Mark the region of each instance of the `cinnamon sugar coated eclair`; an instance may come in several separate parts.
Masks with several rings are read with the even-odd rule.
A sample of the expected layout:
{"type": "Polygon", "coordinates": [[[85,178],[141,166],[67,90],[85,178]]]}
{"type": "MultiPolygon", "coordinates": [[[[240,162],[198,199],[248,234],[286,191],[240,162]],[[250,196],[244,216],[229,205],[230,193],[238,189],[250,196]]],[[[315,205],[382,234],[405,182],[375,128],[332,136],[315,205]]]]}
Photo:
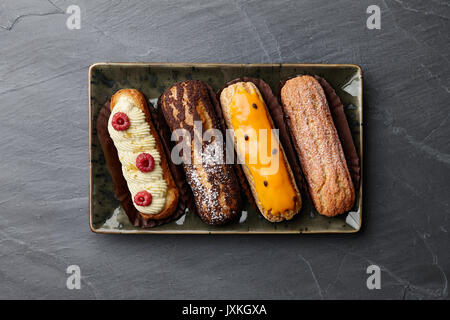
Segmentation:
{"type": "Polygon", "coordinates": [[[134,206],[140,214],[146,218],[155,219],[163,219],[171,215],[177,207],[179,199],[179,193],[174,181],[165,156],[158,134],[154,128],[145,98],[139,91],[132,89],[122,89],[113,95],[110,106],[111,112],[108,123],[108,132],[114,143],[121,165],[123,177],[125,178],[134,206]]]}
{"type": "Polygon", "coordinates": [[[167,89],[161,96],[158,104],[161,108],[167,123],[172,131],[179,129],[185,129],[189,134],[188,145],[190,152],[188,156],[190,163],[183,163],[187,180],[193,192],[197,213],[204,222],[213,225],[221,225],[236,219],[241,214],[241,199],[239,185],[232,165],[224,164],[224,149],[222,144],[221,154],[211,155],[216,149],[218,143],[222,143],[213,139],[208,142],[202,140],[203,133],[210,129],[222,129],[215,114],[213,104],[217,103],[213,91],[205,82],[191,80],[175,84],[167,89]],[[194,121],[201,121],[203,132],[194,132],[194,121]],[[194,148],[194,133],[201,142],[201,148],[194,148]]]}
{"type": "Polygon", "coordinates": [[[288,163],[283,149],[278,139],[271,130],[274,129],[273,123],[264,101],[257,87],[251,82],[237,82],[226,87],[220,94],[220,102],[227,127],[234,130],[235,148],[239,156],[243,160],[242,167],[250,186],[253,197],[262,215],[271,222],[277,222],[290,219],[301,209],[301,197],[297,187],[290,167],[288,163]]]}
{"type": "Polygon", "coordinates": [[[334,216],[350,210],[355,200],[355,192],[342,148],[328,105],[323,89],[316,79],[310,76],[298,76],[287,81],[281,90],[281,101],[299,158],[308,186],[309,191],[315,207],[319,213],[328,216],[334,216]]]}

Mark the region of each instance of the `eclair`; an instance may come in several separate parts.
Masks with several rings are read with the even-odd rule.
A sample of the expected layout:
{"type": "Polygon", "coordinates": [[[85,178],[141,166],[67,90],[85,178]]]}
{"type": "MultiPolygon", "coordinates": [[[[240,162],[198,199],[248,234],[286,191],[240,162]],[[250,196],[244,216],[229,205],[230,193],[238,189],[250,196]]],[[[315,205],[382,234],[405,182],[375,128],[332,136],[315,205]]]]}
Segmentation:
{"type": "Polygon", "coordinates": [[[241,202],[240,189],[233,166],[225,163],[225,158],[223,140],[212,137],[209,141],[204,141],[203,137],[204,133],[214,129],[220,131],[223,135],[223,130],[214,111],[218,103],[210,86],[201,81],[190,80],[176,84],[165,90],[159,99],[158,106],[161,110],[167,123],[173,134],[187,145],[187,149],[182,149],[183,165],[187,181],[192,190],[196,211],[199,217],[206,223],[213,225],[222,225],[234,220],[241,215],[241,202]],[[196,129],[195,124],[201,124],[201,131],[196,129]],[[199,145],[195,147],[196,140],[199,145]]]}
{"type": "Polygon", "coordinates": [[[272,222],[278,222],[292,219],[301,208],[302,200],[295,179],[281,143],[274,131],[274,124],[265,102],[257,86],[252,81],[232,82],[219,93],[220,103],[222,114],[228,129],[232,129],[234,137],[234,146],[244,173],[247,179],[254,200],[261,214],[268,220],[272,222]]]}
{"type": "Polygon", "coordinates": [[[114,190],[130,220],[136,225],[147,227],[158,225],[158,221],[168,220],[175,212],[178,207],[180,195],[167,161],[166,156],[157,131],[152,121],[152,117],[143,94],[135,89],[122,89],[113,95],[109,104],[110,110],[101,110],[97,129],[108,167],[113,179],[114,190]],[[111,111],[105,127],[101,121],[107,111],[111,111]]]}
{"type": "Polygon", "coordinates": [[[328,216],[335,216],[350,210],[355,200],[355,191],[341,143],[332,117],[324,91],[319,82],[313,77],[305,75],[287,80],[281,88],[280,99],[298,156],[308,187],[309,193],[316,209],[320,214],[328,216]]]}

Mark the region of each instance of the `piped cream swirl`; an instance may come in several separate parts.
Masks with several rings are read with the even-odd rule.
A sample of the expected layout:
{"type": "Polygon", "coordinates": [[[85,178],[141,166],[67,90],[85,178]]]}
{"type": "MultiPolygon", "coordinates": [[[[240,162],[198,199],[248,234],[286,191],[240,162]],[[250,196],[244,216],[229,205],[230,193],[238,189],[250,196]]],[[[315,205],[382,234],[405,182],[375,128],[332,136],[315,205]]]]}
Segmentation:
{"type": "Polygon", "coordinates": [[[165,204],[167,188],[167,184],[163,177],[163,171],[161,165],[161,156],[156,148],[156,142],[150,131],[150,127],[146,120],[144,112],[134,103],[132,99],[122,96],[116,104],[113,109],[108,122],[108,130],[111,137],[117,150],[119,159],[122,165],[122,171],[132,196],[134,206],[140,212],[146,214],[157,214],[161,212],[165,204]],[[136,166],[136,159],[140,153],[147,153],[153,156],[155,163],[154,170],[150,172],[141,172],[136,166]],[[126,114],[130,121],[129,129],[122,131],[115,130],[112,125],[112,117],[118,112],[122,112],[126,114]],[[152,203],[148,206],[139,206],[134,203],[134,196],[139,192],[145,190],[152,194],[152,203]]]}

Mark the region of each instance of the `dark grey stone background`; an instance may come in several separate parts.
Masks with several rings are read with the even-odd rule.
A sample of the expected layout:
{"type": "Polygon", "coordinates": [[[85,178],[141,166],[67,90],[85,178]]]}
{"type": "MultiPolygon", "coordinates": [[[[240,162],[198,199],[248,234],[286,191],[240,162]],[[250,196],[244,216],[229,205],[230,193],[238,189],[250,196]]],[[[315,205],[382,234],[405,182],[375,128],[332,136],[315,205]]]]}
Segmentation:
{"type": "Polygon", "coordinates": [[[91,1],[3,0],[0,4],[0,214],[0,298],[102,298],[325,299],[397,299],[448,298],[448,278],[450,274],[449,236],[450,154],[450,68],[450,2],[444,0],[422,1],[379,0],[361,1],[141,1],[91,1]],[[103,61],[269,63],[274,62],[325,63],[353,63],[361,66],[364,73],[365,182],[364,229],[356,235],[243,236],[133,236],[99,235],[91,232],[88,223],[88,66],[103,61]],[[79,265],[83,276],[81,290],[66,290],[66,267],[73,264],[79,265]],[[81,30],[67,30],[65,11],[71,3],[81,6],[81,30]],[[381,267],[381,290],[368,290],[366,268],[373,263],[381,267]],[[381,7],[381,30],[368,30],[366,9],[372,3],[381,7]]]}

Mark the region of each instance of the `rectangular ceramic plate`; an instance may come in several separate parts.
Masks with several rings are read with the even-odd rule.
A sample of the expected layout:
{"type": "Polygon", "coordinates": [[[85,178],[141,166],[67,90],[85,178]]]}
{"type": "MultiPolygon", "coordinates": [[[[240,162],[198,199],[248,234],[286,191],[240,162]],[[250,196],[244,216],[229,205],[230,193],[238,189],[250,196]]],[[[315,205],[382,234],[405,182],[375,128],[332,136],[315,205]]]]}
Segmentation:
{"type": "Polygon", "coordinates": [[[362,73],[359,66],[346,64],[338,65],[310,64],[196,64],[174,63],[99,63],[91,66],[89,76],[90,121],[89,125],[90,143],[90,226],[92,231],[100,233],[218,233],[228,234],[237,233],[352,233],[360,230],[362,210],[362,180],[355,204],[350,213],[331,218],[319,215],[303,195],[303,208],[292,220],[279,223],[271,223],[263,218],[247,203],[240,221],[226,226],[216,227],[204,224],[194,212],[188,212],[178,220],[165,225],[149,229],[136,228],[129,223],[114,194],[111,178],[106,167],[105,160],[96,134],[96,123],[99,110],[116,91],[123,88],[134,88],[140,90],[150,99],[157,99],[164,90],[176,82],[192,79],[202,80],[208,83],[216,90],[220,88],[228,81],[245,76],[260,78],[267,82],[275,92],[279,80],[300,74],[322,75],[333,87],[343,103],[361,163],[361,178],[362,171],[362,73]]]}

